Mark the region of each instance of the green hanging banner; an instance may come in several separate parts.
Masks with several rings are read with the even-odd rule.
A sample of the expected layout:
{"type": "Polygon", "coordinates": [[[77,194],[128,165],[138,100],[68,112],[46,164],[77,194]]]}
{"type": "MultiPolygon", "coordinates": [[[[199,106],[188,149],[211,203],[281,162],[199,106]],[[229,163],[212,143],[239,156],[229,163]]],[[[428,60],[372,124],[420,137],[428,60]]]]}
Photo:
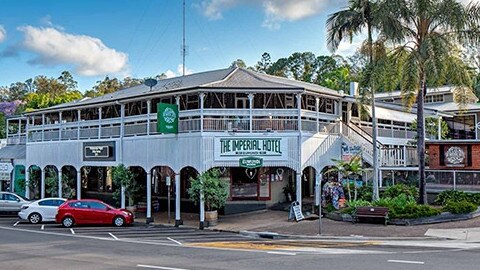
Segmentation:
{"type": "Polygon", "coordinates": [[[178,107],[176,104],[158,103],[157,106],[157,132],[162,133],[178,133],[178,107]]]}

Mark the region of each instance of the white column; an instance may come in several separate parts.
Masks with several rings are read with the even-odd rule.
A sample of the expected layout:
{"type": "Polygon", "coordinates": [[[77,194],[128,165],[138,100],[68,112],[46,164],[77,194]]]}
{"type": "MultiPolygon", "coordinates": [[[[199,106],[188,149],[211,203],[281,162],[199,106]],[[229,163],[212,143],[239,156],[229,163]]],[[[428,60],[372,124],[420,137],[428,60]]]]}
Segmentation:
{"type": "Polygon", "coordinates": [[[25,165],[25,197],[29,199],[30,199],[30,195],[29,182],[30,178],[29,167],[28,165],[25,165]]]}
{"type": "Polygon", "coordinates": [[[83,169],[79,168],[77,171],[76,188],[77,186],[76,190],[77,188],[76,192],[76,196],[77,200],[80,200],[81,198],[81,170],[83,169]]]}
{"type": "Polygon", "coordinates": [[[8,139],[10,134],[9,133],[9,121],[7,118],[6,123],[6,131],[7,141],[8,139]]]}
{"type": "Polygon", "coordinates": [[[60,110],[59,115],[59,135],[58,137],[60,142],[62,139],[62,113],[60,110]]]}
{"type": "Polygon", "coordinates": [[[251,134],[253,131],[253,104],[254,94],[250,93],[248,94],[249,104],[249,130],[251,134]]]}
{"type": "MultiPolygon", "coordinates": [[[[125,108],[125,104],[121,104],[121,119],[120,138],[120,164],[123,164],[123,145],[124,132],[124,128],[125,108]]],[[[125,192],[125,188],[123,185],[121,188],[121,208],[125,208],[126,204],[125,192]]]]}
{"type": "Polygon", "coordinates": [[[29,141],[28,135],[29,133],[29,127],[30,117],[27,116],[27,119],[25,129],[25,140],[27,144],[29,141]]]}
{"type": "Polygon", "coordinates": [[[442,118],[440,115],[438,118],[438,140],[442,140],[441,133],[442,135],[442,118]]]}
{"type": "Polygon", "coordinates": [[[204,229],[205,213],[205,204],[203,196],[203,191],[201,191],[200,196],[200,220],[199,229],[203,230],[204,229]]]}
{"type": "Polygon", "coordinates": [[[42,114],[42,141],[44,141],[45,137],[45,114],[42,114]]]}
{"type": "Polygon", "coordinates": [[[180,191],[180,174],[178,173],[179,174],[175,174],[175,226],[177,227],[180,225],[182,225],[180,208],[181,204],[180,191]]]}
{"type": "Polygon", "coordinates": [[[79,108],[77,111],[78,116],[77,114],[77,140],[81,139],[80,138],[80,131],[81,115],[81,111],[79,108]]]}
{"type": "Polygon", "coordinates": [[[316,116],[316,131],[318,134],[320,130],[319,125],[319,106],[320,100],[317,96],[315,99],[316,116]]]}
{"type": "Polygon", "coordinates": [[[18,119],[18,129],[17,131],[18,141],[20,144],[21,130],[21,119],[18,119]]]}
{"type": "Polygon", "coordinates": [[[147,172],[146,184],[147,200],[146,223],[148,224],[152,222],[153,222],[152,213],[152,206],[151,208],[152,202],[152,179],[151,172],[149,169],[147,172]]]}
{"type": "Polygon", "coordinates": [[[98,110],[99,117],[98,120],[98,139],[102,138],[101,137],[101,130],[102,114],[102,107],[99,107],[98,110]]]}
{"type": "Polygon", "coordinates": [[[150,135],[150,122],[151,106],[151,100],[147,100],[147,125],[146,129],[147,135],[150,135]]]}
{"type": "Polygon", "coordinates": [[[45,198],[45,168],[41,169],[41,181],[40,190],[41,192],[40,196],[41,194],[41,199],[45,198]]]}
{"type": "Polygon", "coordinates": [[[204,93],[200,93],[199,95],[200,105],[200,131],[203,132],[204,128],[204,99],[205,95],[204,93]]]}
{"type": "Polygon", "coordinates": [[[296,199],[299,204],[301,210],[302,208],[302,187],[301,183],[302,167],[302,140],[301,119],[301,94],[297,94],[297,98],[298,120],[298,165],[296,175],[296,199]]]}
{"type": "Polygon", "coordinates": [[[62,179],[63,181],[62,176],[62,168],[59,168],[58,171],[58,197],[61,198],[62,198],[62,179]]]}

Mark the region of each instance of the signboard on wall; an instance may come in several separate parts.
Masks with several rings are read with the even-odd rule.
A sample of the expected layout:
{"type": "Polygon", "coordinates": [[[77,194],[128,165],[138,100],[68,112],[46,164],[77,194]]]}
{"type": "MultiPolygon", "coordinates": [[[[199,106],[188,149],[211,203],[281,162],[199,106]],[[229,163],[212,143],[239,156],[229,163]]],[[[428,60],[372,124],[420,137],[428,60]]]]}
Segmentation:
{"type": "Polygon", "coordinates": [[[239,161],[239,165],[240,167],[251,168],[258,168],[262,167],[263,163],[263,159],[262,158],[252,157],[248,157],[244,158],[240,158],[239,161]]]}
{"type": "Polygon", "coordinates": [[[463,145],[458,145],[456,146],[447,146],[443,147],[443,153],[444,159],[443,159],[445,166],[454,167],[464,167],[467,165],[468,159],[467,153],[468,151],[467,146],[463,145]]]}
{"type": "Polygon", "coordinates": [[[285,160],[288,156],[288,143],[287,139],[279,138],[264,138],[250,137],[252,138],[245,137],[241,138],[233,137],[216,137],[214,142],[215,160],[218,161],[233,161],[238,160],[241,158],[254,156],[262,158],[264,160],[285,160]]]}
{"type": "Polygon", "coordinates": [[[157,132],[162,133],[178,133],[178,117],[179,113],[178,110],[178,106],[175,104],[161,103],[157,103],[157,132]]]}
{"type": "Polygon", "coordinates": [[[108,141],[104,142],[83,142],[83,161],[115,161],[115,141],[108,141]]]}
{"type": "Polygon", "coordinates": [[[0,162],[0,180],[4,180],[6,181],[10,180],[10,176],[13,169],[13,167],[11,163],[9,162],[0,162]]]}
{"type": "Polygon", "coordinates": [[[352,146],[345,143],[342,143],[342,148],[341,146],[342,154],[342,160],[345,161],[349,161],[354,157],[360,154],[362,150],[360,145],[352,145],[352,146]]]}

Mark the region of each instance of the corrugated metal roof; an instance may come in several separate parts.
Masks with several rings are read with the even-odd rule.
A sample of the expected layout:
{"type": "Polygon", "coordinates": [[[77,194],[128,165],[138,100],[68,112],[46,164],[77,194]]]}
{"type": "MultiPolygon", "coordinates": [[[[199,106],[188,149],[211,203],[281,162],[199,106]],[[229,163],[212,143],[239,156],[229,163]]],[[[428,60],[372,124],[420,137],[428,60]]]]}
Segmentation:
{"type": "Polygon", "coordinates": [[[448,112],[455,112],[464,110],[472,112],[476,112],[480,111],[480,104],[476,103],[466,104],[464,108],[461,108],[457,103],[453,102],[449,102],[445,103],[427,103],[425,104],[425,108],[443,111],[448,112]]]}
{"type": "Polygon", "coordinates": [[[26,146],[24,145],[8,145],[0,149],[0,159],[26,159],[26,146]]]}
{"type": "Polygon", "coordinates": [[[176,90],[198,87],[202,85],[222,80],[228,76],[235,68],[231,67],[231,68],[217,70],[204,72],[178,77],[159,80],[156,86],[151,89],[145,85],[141,85],[119,90],[118,91],[94,98],[84,98],[80,100],[62,104],[39,110],[34,111],[26,114],[34,113],[40,111],[48,111],[54,109],[56,110],[64,108],[85,106],[95,104],[111,102],[118,100],[163,92],[170,92],[176,90]]]}
{"type": "Polygon", "coordinates": [[[279,89],[297,89],[306,90],[334,97],[343,97],[339,92],[315,84],[297,81],[275,76],[268,75],[237,67],[230,67],[230,68],[204,72],[178,77],[161,80],[158,81],[158,84],[151,89],[144,85],[140,85],[124,89],[98,97],[92,98],[84,98],[80,100],[74,101],[27,113],[27,115],[41,111],[48,111],[85,106],[106,103],[129,98],[139,97],[161,93],[175,92],[188,89],[201,88],[205,89],[212,88],[223,88],[227,89],[231,88],[240,89],[238,88],[270,89],[274,88],[279,89]]]}

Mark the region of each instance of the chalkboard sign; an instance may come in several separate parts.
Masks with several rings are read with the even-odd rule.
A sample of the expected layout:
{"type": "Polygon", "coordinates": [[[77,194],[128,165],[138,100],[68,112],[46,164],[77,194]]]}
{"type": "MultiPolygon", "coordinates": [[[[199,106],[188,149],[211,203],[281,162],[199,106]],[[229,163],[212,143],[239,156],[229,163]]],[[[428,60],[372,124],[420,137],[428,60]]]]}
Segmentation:
{"type": "Polygon", "coordinates": [[[300,205],[298,201],[295,201],[294,203],[293,201],[290,207],[289,216],[288,220],[296,220],[297,222],[303,220],[304,218],[304,217],[300,208],[300,205]]]}

